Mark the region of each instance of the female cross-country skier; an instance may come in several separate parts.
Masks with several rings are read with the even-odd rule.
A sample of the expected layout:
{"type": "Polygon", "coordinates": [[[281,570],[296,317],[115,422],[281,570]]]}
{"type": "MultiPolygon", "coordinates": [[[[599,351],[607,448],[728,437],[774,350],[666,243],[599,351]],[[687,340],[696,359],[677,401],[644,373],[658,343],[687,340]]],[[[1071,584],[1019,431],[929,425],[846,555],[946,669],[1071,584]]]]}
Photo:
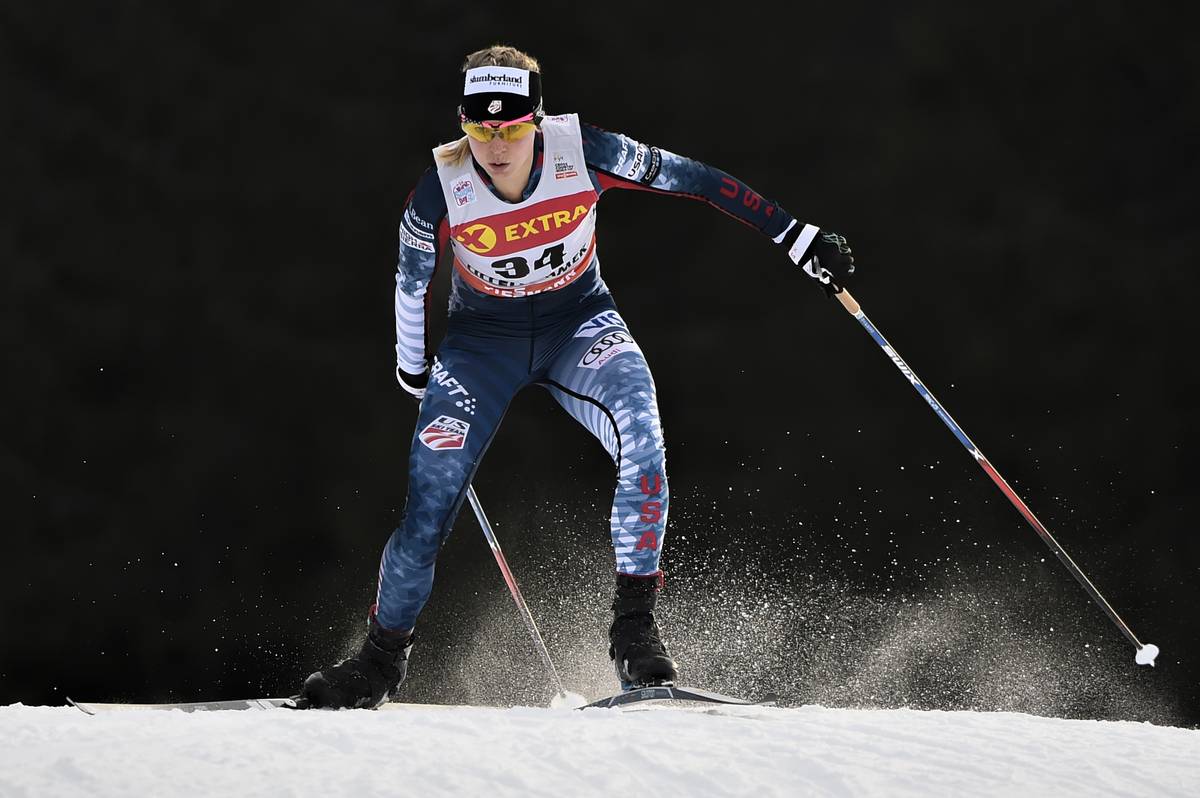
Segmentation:
{"type": "Polygon", "coordinates": [[[297,703],[310,707],[375,707],[391,698],[405,677],[417,618],[431,593],[437,553],[450,531],[471,480],[513,396],[527,385],[541,385],[603,444],[616,464],[617,484],[610,518],[617,573],[609,653],[623,687],[671,682],[677,677],[676,665],[665,649],[653,614],[662,580],[659,564],[669,510],[664,445],[653,379],[645,359],[601,276],[596,239],[597,201],[607,189],[633,189],[700,199],[771,238],[803,272],[832,293],[854,266],[845,238],[797,220],[729,174],[701,163],[581,122],[576,114],[544,116],[538,61],[513,47],[496,45],[467,56],[459,115],[464,138],[433,150],[435,166],[426,171],[407,200],[400,225],[395,295],[397,377],[401,387],[421,402],[410,453],[408,494],[403,518],[384,548],[366,638],[356,655],[306,678],[297,703]],[[448,246],[454,258],[447,333],[430,361],[426,349],[426,295],[435,267],[448,246]]]}

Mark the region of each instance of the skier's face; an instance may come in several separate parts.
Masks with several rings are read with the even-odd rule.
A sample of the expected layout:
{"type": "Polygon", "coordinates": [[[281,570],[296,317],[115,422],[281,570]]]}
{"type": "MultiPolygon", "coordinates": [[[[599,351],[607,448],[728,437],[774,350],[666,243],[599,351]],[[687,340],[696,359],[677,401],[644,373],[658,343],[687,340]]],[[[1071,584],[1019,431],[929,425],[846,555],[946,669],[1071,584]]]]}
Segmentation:
{"type": "Polygon", "coordinates": [[[493,181],[508,183],[518,183],[522,185],[527,181],[532,165],[535,135],[527,135],[517,139],[506,141],[497,135],[487,142],[482,142],[474,138],[467,137],[472,154],[477,162],[481,164],[493,181]]]}

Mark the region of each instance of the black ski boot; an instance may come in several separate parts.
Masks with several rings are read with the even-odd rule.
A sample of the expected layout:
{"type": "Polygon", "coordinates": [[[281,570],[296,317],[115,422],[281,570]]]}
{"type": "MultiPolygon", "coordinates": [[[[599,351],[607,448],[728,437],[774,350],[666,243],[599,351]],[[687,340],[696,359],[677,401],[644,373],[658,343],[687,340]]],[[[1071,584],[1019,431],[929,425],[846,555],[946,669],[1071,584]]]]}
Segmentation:
{"type": "Polygon", "coordinates": [[[358,653],[336,665],[310,675],[305,681],[298,696],[292,699],[297,708],[369,708],[373,709],[391,699],[406,676],[408,656],[413,644],[413,632],[395,632],[384,629],[371,614],[367,636],[358,653]]]}
{"type": "Polygon", "coordinates": [[[653,613],[662,580],[661,574],[649,577],[641,577],[618,574],[616,578],[616,593],[613,604],[614,620],[610,628],[610,655],[623,689],[629,690],[644,686],[672,684],[678,675],[675,662],[665,650],[653,613]]]}

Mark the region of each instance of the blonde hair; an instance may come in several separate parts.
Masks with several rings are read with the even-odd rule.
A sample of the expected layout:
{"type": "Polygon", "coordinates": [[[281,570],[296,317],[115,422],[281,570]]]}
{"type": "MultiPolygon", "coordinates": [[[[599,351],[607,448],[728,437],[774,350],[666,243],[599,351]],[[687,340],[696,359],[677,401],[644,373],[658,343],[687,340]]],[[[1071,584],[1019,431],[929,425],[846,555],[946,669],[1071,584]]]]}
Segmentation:
{"type": "MultiPolygon", "coordinates": [[[[482,66],[501,66],[525,69],[540,74],[540,66],[536,58],[512,46],[496,44],[468,54],[465,59],[461,71],[465,73],[469,69],[482,66]]],[[[453,166],[461,165],[469,155],[470,151],[468,138],[464,136],[457,140],[440,145],[435,151],[435,157],[440,165],[453,166]]]]}

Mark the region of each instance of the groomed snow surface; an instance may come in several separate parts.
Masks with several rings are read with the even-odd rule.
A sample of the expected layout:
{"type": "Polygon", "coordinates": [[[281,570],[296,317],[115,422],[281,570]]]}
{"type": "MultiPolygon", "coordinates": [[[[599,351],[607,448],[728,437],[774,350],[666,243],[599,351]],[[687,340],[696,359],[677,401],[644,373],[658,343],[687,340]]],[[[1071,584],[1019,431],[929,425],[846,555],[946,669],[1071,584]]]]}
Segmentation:
{"type": "Polygon", "coordinates": [[[1066,720],[1011,713],[744,707],[712,709],[663,706],[600,710],[395,706],[385,711],[297,712],[286,710],[202,712],[135,710],[87,715],[71,707],[28,707],[17,704],[0,708],[0,796],[17,796],[473,796],[923,796],[1200,796],[1200,731],[1128,722],[1066,720]]]}

